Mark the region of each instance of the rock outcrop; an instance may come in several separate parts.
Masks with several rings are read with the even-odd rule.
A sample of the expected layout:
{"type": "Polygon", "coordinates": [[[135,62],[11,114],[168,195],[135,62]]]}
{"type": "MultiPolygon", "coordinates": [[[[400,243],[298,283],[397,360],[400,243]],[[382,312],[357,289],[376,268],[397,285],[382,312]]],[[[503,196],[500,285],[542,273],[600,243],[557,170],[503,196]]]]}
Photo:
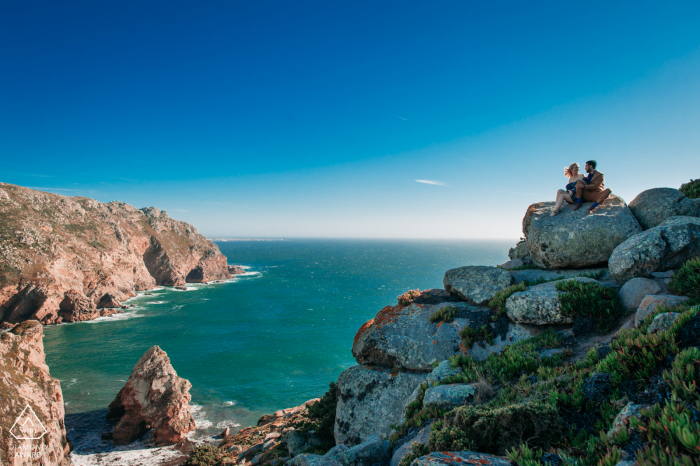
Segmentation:
{"type": "MultiPolygon", "coordinates": [[[[457,301],[442,290],[426,290],[409,305],[388,306],[378,312],[375,318],[365,323],[358,331],[353,343],[352,352],[358,363],[390,367],[399,367],[410,370],[429,371],[433,369],[432,364],[437,363],[457,354],[467,354],[478,360],[484,359],[493,352],[500,352],[504,346],[532,335],[527,330],[519,326],[504,322],[500,326],[492,321],[489,309],[457,301]],[[466,325],[479,330],[484,324],[495,330],[496,337],[493,344],[476,344],[469,348],[465,348],[459,333],[466,325]],[[435,312],[448,310],[454,314],[452,318],[441,321],[430,322],[430,318],[435,312]]],[[[494,269],[507,274],[506,271],[494,269]]]]}
{"type": "Polygon", "coordinates": [[[403,418],[404,407],[412,393],[426,379],[426,374],[403,371],[393,373],[390,369],[374,366],[356,365],[341,373],[338,380],[338,397],[334,433],[336,443],[351,446],[358,445],[372,435],[389,435],[392,430],[390,426],[400,423],[403,418]]]}
{"type": "Polygon", "coordinates": [[[0,313],[3,322],[16,323],[32,318],[46,324],[90,319],[100,315],[94,309],[106,293],[119,303],[137,292],[159,285],[181,285],[188,281],[206,281],[230,277],[226,261],[216,245],[197,232],[193,226],[170,218],[167,213],[152,207],[139,209],[121,202],[101,203],[89,198],[60,196],[0,182],[3,195],[0,199],[0,313]]]}
{"type": "Polygon", "coordinates": [[[690,217],[671,217],[659,225],[629,238],[615,248],[608,262],[610,272],[618,281],[625,281],[635,277],[643,277],[657,271],[661,272],[677,268],[690,258],[700,256],[700,218],[690,217]]]}
{"type": "Polygon", "coordinates": [[[613,195],[593,214],[587,214],[585,206],[577,211],[573,211],[571,207],[563,207],[559,214],[554,217],[550,216],[555,202],[544,202],[532,204],[528,209],[523,220],[523,231],[526,237],[527,247],[532,261],[539,267],[549,269],[578,268],[586,268],[605,265],[614,249],[628,238],[640,232],[641,228],[630,210],[622,199],[613,195]]]}
{"type": "MultiPolygon", "coordinates": [[[[563,324],[570,324],[574,322],[574,316],[565,314],[562,310],[560,300],[561,292],[557,291],[556,286],[556,282],[550,282],[531,287],[524,291],[515,293],[506,300],[506,304],[507,314],[510,320],[517,323],[540,325],[563,324]]],[[[583,283],[600,283],[596,280],[584,277],[577,277],[570,279],[583,283]]]]}
{"type": "Polygon", "coordinates": [[[153,346],[140,359],[135,366],[126,384],[120,391],[109,407],[107,419],[116,423],[114,429],[113,440],[115,444],[128,444],[144,435],[149,429],[153,429],[154,439],[157,445],[175,444],[182,441],[185,434],[196,427],[190,412],[189,403],[191,399],[189,392],[191,385],[186,379],[178,377],[166,353],[157,346],[153,346]]]}
{"type": "Polygon", "coordinates": [[[26,321],[0,334],[0,464],[14,466],[27,465],[70,465],[67,455],[70,450],[66,437],[64,422],[64,402],[59,381],[51,377],[45,361],[42,338],[43,332],[41,324],[35,321],[26,321]]]}
{"type": "Polygon", "coordinates": [[[511,462],[506,458],[483,453],[464,451],[458,452],[435,452],[425,456],[415,459],[411,466],[458,466],[469,465],[492,466],[510,466],[511,462]]]}
{"type": "Polygon", "coordinates": [[[638,327],[644,320],[648,316],[654,313],[660,305],[670,308],[677,306],[688,300],[687,297],[671,295],[652,295],[644,298],[640,304],[635,314],[635,327],[638,327]]]}
{"type": "Polygon", "coordinates": [[[510,286],[513,282],[513,277],[508,271],[494,267],[482,266],[466,266],[448,270],[444,275],[443,282],[445,290],[453,294],[474,305],[486,305],[494,296],[498,292],[510,286]]]}
{"type": "Polygon", "coordinates": [[[675,216],[683,216],[700,217],[700,205],[687,198],[680,190],[669,188],[654,188],[642,192],[629,204],[629,208],[638,221],[643,230],[646,230],[658,226],[668,218],[675,216]]]}
{"type": "Polygon", "coordinates": [[[651,279],[643,278],[633,278],[624,284],[619,291],[620,302],[624,309],[630,312],[635,311],[639,306],[644,298],[650,295],[654,295],[660,292],[663,288],[657,282],[651,279]]]}

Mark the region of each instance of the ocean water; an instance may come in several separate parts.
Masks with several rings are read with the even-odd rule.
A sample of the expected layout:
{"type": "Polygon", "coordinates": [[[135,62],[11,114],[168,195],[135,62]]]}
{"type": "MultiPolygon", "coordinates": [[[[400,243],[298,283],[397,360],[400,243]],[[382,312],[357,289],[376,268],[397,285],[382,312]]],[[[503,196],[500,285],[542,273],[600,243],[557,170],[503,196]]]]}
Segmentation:
{"type": "Polygon", "coordinates": [[[322,395],[341,372],[355,363],[350,351],[356,330],[385,306],[396,304],[396,297],[408,289],[442,288],[442,276],[447,269],[465,265],[494,265],[507,261],[507,251],[516,241],[291,240],[280,241],[233,241],[217,243],[230,264],[247,266],[247,274],[222,283],[210,284],[188,284],[186,292],[164,287],[142,293],[128,302],[137,306],[122,315],[85,322],[45,327],[45,349],[51,374],[61,382],[69,419],[87,419],[85,413],[96,413],[99,418],[128,378],[135,363],[148,348],[156,344],[167,352],[178,375],[190,380],[194,418],[198,427],[194,437],[211,438],[227,426],[237,428],[254,425],[262,414],[298,405],[309,399],[322,395]]]}

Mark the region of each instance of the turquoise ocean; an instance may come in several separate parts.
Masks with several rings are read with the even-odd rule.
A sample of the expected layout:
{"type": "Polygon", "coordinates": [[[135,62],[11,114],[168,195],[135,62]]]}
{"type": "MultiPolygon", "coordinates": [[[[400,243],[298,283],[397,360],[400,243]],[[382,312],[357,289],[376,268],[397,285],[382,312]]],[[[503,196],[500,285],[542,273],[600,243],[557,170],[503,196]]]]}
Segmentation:
{"type": "Polygon", "coordinates": [[[92,321],[45,327],[44,345],[51,374],[61,381],[67,414],[77,418],[79,413],[102,413],[127,380],[134,365],[148,348],[156,344],[167,352],[177,373],[191,382],[193,413],[198,426],[195,438],[211,438],[229,425],[233,430],[255,424],[262,414],[298,405],[309,399],[322,395],[341,372],[355,363],[350,349],[357,329],[385,306],[396,304],[398,295],[409,289],[441,288],[445,270],[464,265],[495,265],[508,260],[507,251],[516,241],[398,240],[312,240],[290,239],[277,241],[222,241],[216,242],[230,263],[247,267],[247,274],[221,283],[207,284],[188,284],[186,291],[162,288],[140,293],[127,303],[136,305],[124,314],[92,321]]]}

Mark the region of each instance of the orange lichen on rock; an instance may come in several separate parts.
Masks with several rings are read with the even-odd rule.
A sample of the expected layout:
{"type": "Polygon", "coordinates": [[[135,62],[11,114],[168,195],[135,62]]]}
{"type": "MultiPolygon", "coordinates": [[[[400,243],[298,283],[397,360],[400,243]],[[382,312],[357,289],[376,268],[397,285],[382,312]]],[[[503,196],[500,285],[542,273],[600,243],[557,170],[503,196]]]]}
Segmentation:
{"type": "Polygon", "coordinates": [[[366,333],[373,324],[375,320],[376,319],[371,319],[363,324],[359,329],[354,337],[353,346],[357,344],[358,341],[364,333],[366,333]]]}

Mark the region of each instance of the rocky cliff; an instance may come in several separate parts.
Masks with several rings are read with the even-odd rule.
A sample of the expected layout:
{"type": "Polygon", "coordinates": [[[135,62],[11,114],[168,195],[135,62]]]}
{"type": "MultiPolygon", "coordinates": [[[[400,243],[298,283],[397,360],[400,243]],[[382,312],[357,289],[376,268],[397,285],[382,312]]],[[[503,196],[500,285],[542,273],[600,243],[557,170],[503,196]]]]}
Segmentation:
{"type": "Polygon", "coordinates": [[[84,197],[68,197],[0,183],[0,320],[12,324],[32,318],[46,324],[94,319],[100,316],[99,307],[112,306],[142,290],[159,285],[168,286],[182,285],[186,282],[202,282],[230,277],[225,258],[215,244],[204,237],[192,225],[170,218],[166,212],[153,207],[139,209],[118,201],[103,203],[84,197]]]}
{"type": "Polygon", "coordinates": [[[63,398],[59,381],[51,377],[45,360],[42,325],[34,321],[27,321],[0,335],[0,464],[16,466],[25,465],[66,465],[71,464],[66,457],[70,450],[66,438],[63,398]]]}

